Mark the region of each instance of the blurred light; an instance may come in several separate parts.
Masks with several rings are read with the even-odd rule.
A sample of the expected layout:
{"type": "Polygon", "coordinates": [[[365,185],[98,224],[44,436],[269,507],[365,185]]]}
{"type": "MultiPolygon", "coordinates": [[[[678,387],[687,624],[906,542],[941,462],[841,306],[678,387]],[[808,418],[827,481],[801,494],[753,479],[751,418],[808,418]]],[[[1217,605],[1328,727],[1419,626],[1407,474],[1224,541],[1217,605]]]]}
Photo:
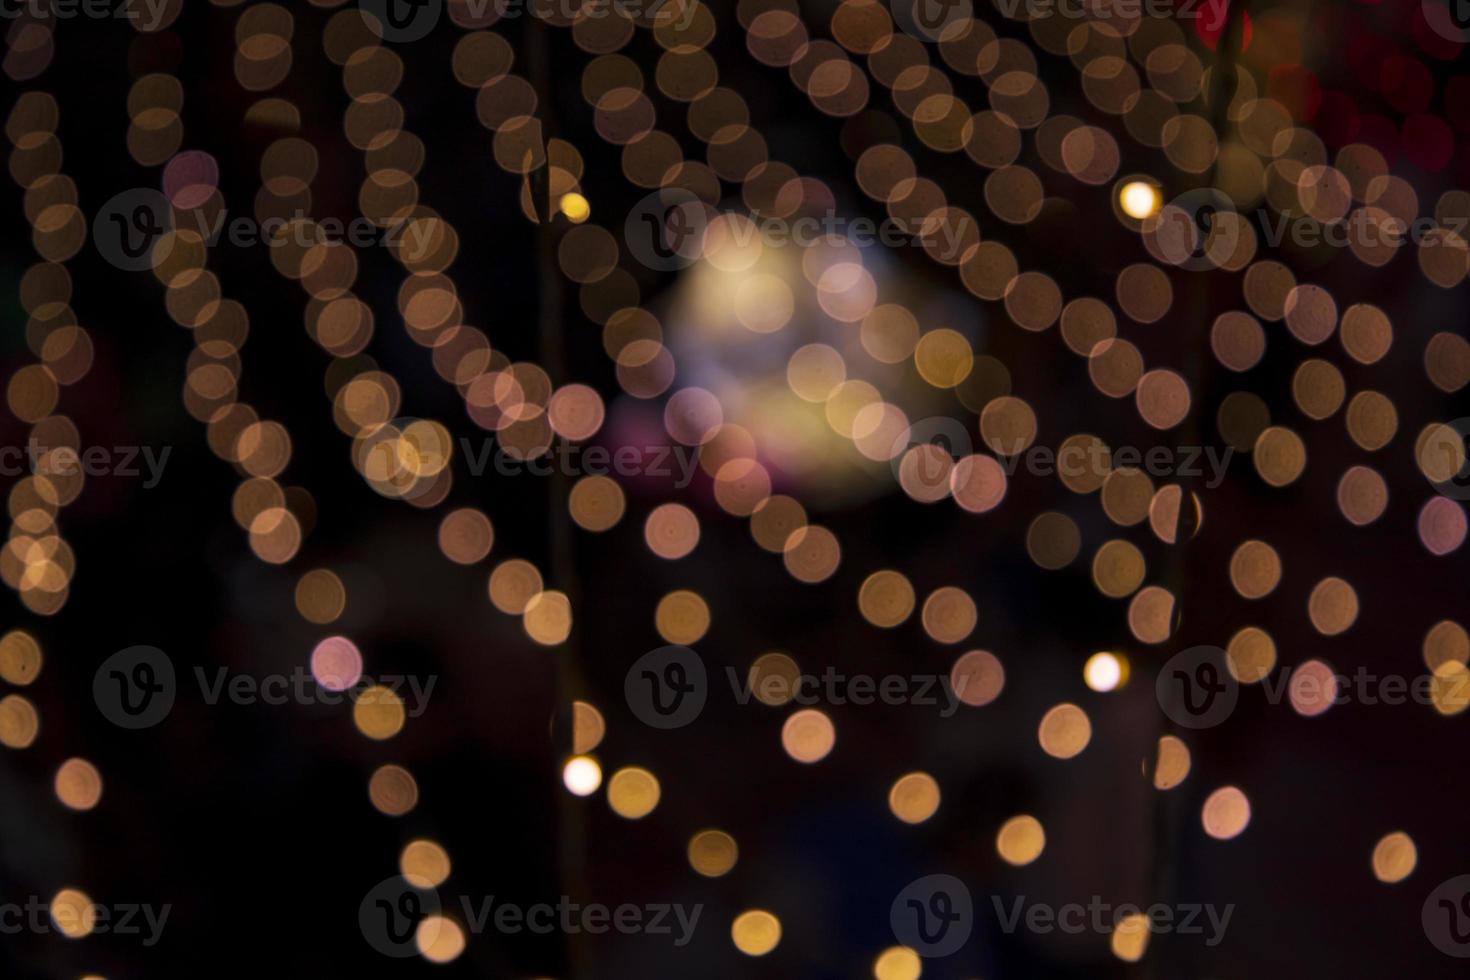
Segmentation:
{"type": "Polygon", "coordinates": [[[1089,688],[1098,692],[1111,692],[1126,683],[1127,675],[1126,661],[1113,653],[1100,652],[1091,656],[1086,662],[1084,668],[1084,680],[1089,688]]]}
{"type": "Polygon", "coordinates": [[[924,772],[913,772],[902,777],[894,783],[890,790],[888,800],[891,812],[900,820],[909,824],[917,824],[928,820],[939,808],[941,796],[939,786],[933,777],[924,772]]]}
{"type": "Polygon", "coordinates": [[[457,958],[464,950],[466,943],[464,931],[456,922],[441,915],[428,915],[420,922],[415,934],[416,945],[425,959],[438,964],[448,963],[457,958]]]}
{"type": "Polygon", "coordinates": [[[387,816],[400,816],[411,811],[418,802],[418,790],[416,782],[408,770],[398,765],[386,764],[376,769],[369,781],[369,796],[373,806],[387,816]]]}
{"type": "Polygon", "coordinates": [[[1141,221],[1157,214],[1161,206],[1161,197],[1156,187],[1144,181],[1133,181],[1126,184],[1120,189],[1119,196],[1120,208],[1131,218],[1141,221]]]}
{"type": "Polygon", "coordinates": [[[1020,815],[1007,820],[997,834],[996,843],[997,852],[1007,863],[1018,866],[1029,864],[1040,856],[1045,846],[1045,834],[1042,825],[1035,817],[1028,815],[1020,815]]]}
{"type": "Polygon", "coordinates": [[[567,761],[563,770],[563,782],[567,789],[575,795],[586,797],[597,791],[602,781],[602,772],[599,765],[593,758],[586,756],[575,756],[567,761]]]}
{"type": "Polygon", "coordinates": [[[448,877],[451,870],[451,861],[447,852],[439,843],[426,839],[417,839],[408,843],[401,852],[399,864],[401,874],[414,888],[425,889],[439,887],[448,877]]]}
{"type": "Polygon", "coordinates": [[[1403,880],[1411,874],[1417,865],[1417,848],[1411,837],[1402,831],[1396,831],[1388,834],[1378,841],[1372,853],[1372,866],[1375,877],[1382,882],[1392,884],[1403,880]]]}
{"type": "Polygon", "coordinates": [[[894,946],[886,949],[874,960],[873,975],[876,980],[919,980],[922,974],[922,965],[920,957],[913,949],[903,946],[894,946]]]}
{"type": "Polygon", "coordinates": [[[78,757],[69,759],[62,764],[55,776],[54,787],[58,799],[69,809],[80,811],[90,810],[99,803],[103,790],[103,781],[100,773],[93,763],[78,757]]]}
{"type": "Polygon", "coordinates": [[[627,819],[640,819],[653,811],[659,802],[661,791],[657,778],[648,770],[638,767],[626,767],[614,773],[609,782],[607,790],[609,804],[616,814],[627,819]]]}
{"type": "Polygon", "coordinates": [[[1110,946],[1114,955],[1126,962],[1136,962],[1141,959],[1148,945],[1150,920],[1146,914],[1136,913],[1123,918],[1118,922],[1110,940],[1110,946]]]}
{"type": "Polygon", "coordinates": [[[688,846],[688,858],[692,868],[698,873],[707,877],[719,877],[732,870],[738,859],[738,847],[733,837],[723,831],[715,830],[703,830],[694,835],[688,846]]]}
{"type": "Polygon", "coordinates": [[[1207,835],[1220,840],[1227,840],[1237,836],[1246,829],[1251,817],[1251,808],[1248,798],[1238,787],[1226,786],[1211,793],[1202,807],[1202,822],[1207,835]]]}
{"type": "Polygon", "coordinates": [[[749,956],[762,956],[770,952],[779,944],[781,937],[781,925],[779,919],[770,912],[760,909],[743,912],[732,923],[731,931],[732,941],[738,950],[749,956]]]}
{"type": "Polygon", "coordinates": [[[1055,706],[1046,713],[1038,727],[1038,741],[1045,752],[1050,756],[1061,759],[1070,759],[1084,750],[1091,739],[1091,722],[1083,709],[1074,704],[1064,703],[1055,706]]]}
{"type": "Polygon", "coordinates": [[[96,924],[97,908],[86,894],[76,889],[67,888],[60,891],[53,897],[50,906],[50,916],[53,924],[67,939],[79,939],[91,934],[96,924]]]}
{"type": "Polygon", "coordinates": [[[588,201],[582,194],[573,192],[562,196],[560,203],[560,211],[574,224],[580,224],[586,221],[590,215],[590,205],[588,201]]]}

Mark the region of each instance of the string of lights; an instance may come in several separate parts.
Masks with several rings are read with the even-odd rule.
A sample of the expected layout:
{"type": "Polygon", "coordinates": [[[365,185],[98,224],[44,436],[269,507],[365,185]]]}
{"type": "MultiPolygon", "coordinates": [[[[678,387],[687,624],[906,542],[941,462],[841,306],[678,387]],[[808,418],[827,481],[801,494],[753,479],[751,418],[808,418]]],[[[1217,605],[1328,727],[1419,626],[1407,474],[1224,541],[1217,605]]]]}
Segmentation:
{"type": "MultiPolygon", "coordinates": [[[[201,543],[205,563],[241,561],[270,578],[260,594],[231,596],[256,612],[291,607],[310,626],[309,681],[342,695],[373,755],[295,737],[303,758],[282,763],[314,801],[330,801],[337,769],[367,793],[377,815],[339,820],[325,841],[397,850],[395,871],[356,910],[363,938],[441,969],[662,972],[622,927],[525,944],[468,889],[485,885],[503,901],[535,861],[517,841],[551,823],[558,906],[599,895],[692,896],[708,902],[719,947],[701,942],[697,968],[813,975],[857,962],[881,980],[948,974],[930,917],[987,931],[949,965],[967,975],[1187,976],[1204,962],[1144,908],[1178,908],[1190,887],[1254,896],[1249,927],[1276,917],[1299,883],[1255,880],[1285,854],[1368,909],[1424,866],[1450,866],[1432,817],[1439,787],[1388,795],[1343,761],[1372,739],[1386,759],[1418,734],[1420,774],[1470,703],[1470,640],[1442,586],[1469,532],[1460,490],[1470,460],[1455,400],[1470,385],[1470,343],[1449,319],[1470,275],[1470,194],[1451,185],[1470,117],[1439,2],[1343,15],[1302,4],[1209,0],[1193,16],[1129,3],[159,1],[127,53],[126,153],[159,187],[118,194],[89,222],[75,181],[62,172],[61,108],[82,102],[27,84],[7,118],[10,170],[38,259],[17,278],[26,344],[6,388],[10,413],[40,450],[11,490],[0,574],[25,609],[54,623],[84,604],[72,548],[58,527],[62,511],[100,481],[83,481],[82,433],[59,409],[62,388],[80,384],[122,313],[89,309],[90,236],[104,261],[151,274],[169,319],[190,332],[182,405],[231,472],[230,513],[238,541],[201,543]],[[496,668],[483,673],[449,644],[449,627],[400,650],[347,607],[380,604],[383,620],[413,617],[352,583],[336,526],[434,527],[428,573],[396,534],[375,541],[372,576],[399,563],[445,595],[486,570],[480,609],[448,613],[496,668]],[[549,736],[482,781],[504,797],[526,768],[546,800],[496,800],[484,834],[450,826],[460,795],[424,754],[451,744],[445,728],[511,692],[551,691],[549,736]],[[1092,934],[1043,948],[1000,898],[1143,898],[1092,934]],[[933,679],[952,704],[931,724],[836,695],[800,696],[821,677],[933,679]],[[374,663],[449,663],[462,699],[405,738],[404,695],[364,675],[374,663]],[[258,397],[246,400],[242,349],[253,330],[299,317],[308,339],[327,355],[320,392],[309,362],[279,365],[261,351],[258,397]],[[1316,786],[1327,811],[1342,811],[1337,851],[1362,852],[1356,879],[1327,878],[1284,787],[1316,786]],[[1350,670],[1388,667],[1423,684],[1395,735],[1358,710],[1350,670]],[[218,247],[231,204],[254,194],[250,215],[275,275],[301,288],[251,292],[266,263],[218,247]],[[568,452],[636,450],[631,471],[574,469],[568,452]],[[462,157],[464,106],[443,98],[451,76],[471,97],[481,128],[462,157]],[[305,366],[328,419],[293,391],[266,394],[305,366]],[[722,671],[735,701],[693,726],[722,671]],[[656,445],[687,470],[653,479],[645,451],[656,445]],[[217,105],[239,102],[242,139],[215,127],[217,105]],[[514,676],[509,656],[545,654],[545,676],[514,676]],[[460,404],[497,471],[488,475],[456,416],[460,404]],[[345,453],[318,468],[316,430],[345,453]],[[107,212],[119,218],[122,250],[107,245],[107,212]],[[461,908],[440,904],[439,889],[460,887],[461,908]],[[337,212],[369,237],[330,230],[337,212]],[[995,899],[994,923],[965,884],[995,899]]],[[[32,83],[55,62],[54,13],[28,11],[6,31],[9,79],[32,83]]],[[[0,635],[0,681],[30,686],[43,664],[39,629],[0,635]]],[[[37,704],[19,691],[0,698],[0,746],[24,750],[38,738],[37,704]]],[[[98,906],[66,887],[49,902],[51,921],[67,940],[94,936],[98,906]]],[[[53,790],[67,808],[97,806],[103,777],[92,763],[70,759],[53,790]]],[[[1421,930],[1444,952],[1432,893],[1421,930]]],[[[1314,965],[1342,964],[1341,950],[1316,950],[1314,965]]]]}
{"type": "MultiPolygon", "coordinates": [[[[12,486],[7,500],[11,524],[0,560],[0,574],[34,616],[55,616],[65,606],[76,569],[75,551],[59,532],[60,510],[77,499],[85,483],[79,427],[66,416],[56,414],[62,387],[81,383],[92,365],[94,345],[68,304],[73,284],[65,264],[85,242],[85,219],[78,207],[76,183],[62,171],[63,149],[57,133],[60,111],[55,98],[40,90],[27,90],[16,99],[7,117],[6,132],[14,149],[9,173],[24,193],[24,213],[33,230],[32,245],[39,261],[27,269],[20,286],[21,302],[27,314],[26,340],[37,361],[14,372],[7,387],[7,404],[14,417],[29,426],[25,452],[29,473],[12,486]]],[[[52,786],[57,801],[68,810],[87,813],[101,802],[104,784],[99,767],[82,756],[71,756],[56,771],[52,786]]],[[[37,681],[45,660],[43,648],[32,631],[15,627],[0,637],[0,680],[13,687],[28,688],[37,681]]],[[[33,700],[13,691],[0,700],[0,745],[17,750],[30,748],[40,736],[41,717],[33,700]]],[[[63,936],[73,939],[88,935],[96,925],[91,896],[68,884],[53,893],[45,906],[50,920],[63,936]]],[[[49,57],[36,62],[35,74],[42,72],[49,57]]]]}

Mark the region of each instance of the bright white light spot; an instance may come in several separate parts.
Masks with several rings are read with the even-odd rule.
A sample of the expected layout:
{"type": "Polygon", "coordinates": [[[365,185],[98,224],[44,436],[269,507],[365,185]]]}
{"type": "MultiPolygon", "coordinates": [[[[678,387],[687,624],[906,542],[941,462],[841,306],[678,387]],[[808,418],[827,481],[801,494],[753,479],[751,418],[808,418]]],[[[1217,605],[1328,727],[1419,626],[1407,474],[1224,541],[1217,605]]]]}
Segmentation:
{"type": "Polygon", "coordinates": [[[1108,692],[1117,688],[1123,680],[1123,667],[1118,657],[1111,653],[1102,652],[1095,654],[1088,659],[1084,667],[1084,679],[1089,688],[1098,692],[1108,692]]]}
{"type": "Polygon", "coordinates": [[[1132,219],[1141,221],[1157,213],[1161,204],[1159,192],[1155,186],[1145,181],[1133,181],[1124,185],[1120,191],[1120,207],[1132,219]]]}
{"type": "Polygon", "coordinates": [[[575,756],[567,761],[564,767],[563,778],[566,788],[576,796],[588,796],[597,791],[602,781],[602,772],[597,762],[588,756],[575,756]]]}

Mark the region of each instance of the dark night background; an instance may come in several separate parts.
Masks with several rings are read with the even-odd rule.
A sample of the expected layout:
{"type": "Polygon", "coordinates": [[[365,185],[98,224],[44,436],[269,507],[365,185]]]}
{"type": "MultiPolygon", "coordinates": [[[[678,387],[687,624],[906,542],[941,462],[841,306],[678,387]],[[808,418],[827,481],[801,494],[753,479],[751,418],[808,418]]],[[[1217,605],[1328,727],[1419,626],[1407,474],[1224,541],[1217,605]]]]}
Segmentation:
{"type": "MultiPolygon", "coordinates": [[[[78,886],[100,903],[173,904],[159,945],[116,936],[0,936],[0,964],[14,978],[249,976],[860,977],[889,945],[888,904],[908,880],[940,871],[964,878],[976,902],[976,932],[961,954],[924,963],[925,978],[1454,977],[1464,969],[1424,939],[1420,905],[1438,882],[1470,870],[1464,834],[1466,722],[1422,706],[1343,706],[1309,719],[1247,687],[1228,725],[1186,735],[1195,768],[1164,800],[1140,771],[1162,729],[1152,673],[1175,647],[1222,642],[1248,622],[1271,631],[1282,667],[1320,656],[1341,672],[1422,674],[1420,643],[1433,622],[1466,615],[1466,552],[1433,558],[1419,542],[1413,521],[1433,490],[1413,465],[1413,438],[1427,423],[1470,414],[1464,393],[1444,395],[1424,378],[1423,343],[1437,330],[1465,331],[1466,291],[1428,285],[1409,250],[1368,275],[1348,254],[1299,254],[1281,259],[1339,300],[1378,304],[1396,325],[1393,350],[1373,367],[1351,361],[1335,338],[1315,353],[1341,368],[1350,393],[1374,387],[1399,409],[1399,435],[1375,455],[1348,441],[1341,415],[1312,423],[1291,402],[1291,376],[1305,349],[1274,323],[1263,362],[1241,376],[1205,362],[1193,394],[1201,439],[1221,446],[1214,412],[1230,391],[1254,391],[1307,440],[1308,469],[1287,489],[1268,487],[1239,453],[1222,487],[1200,491],[1206,520],[1182,556],[1182,632],[1163,649],[1132,641],[1123,604],[1096,592],[1085,556],[1118,535],[1142,547],[1155,583],[1171,558],[1145,524],[1126,532],[1052,478],[1016,474],[1003,505],[986,515],[913,503],[892,485],[870,502],[810,512],[842,541],[842,567],[820,586],[797,585],[714,501],[704,474],[689,490],[632,482],[627,516],[608,534],[573,534],[571,582],[553,578],[564,515],[552,478],[460,473],[444,506],[425,511],[376,495],[354,469],[322,382],[329,358],[302,330],[303,295],[271,269],[267,248],[215,248],[208,265],[251,314],[240,395],[291,432],[294,453],[281,484],[307,488],[314,503],[301,552],[285,567],[258,562],[229,510],[239,473],[212,453],[181,400],[191,336],[166,316],[157,279],[108,266],[89,242],[71,261],[74,310],[97,346],[93,370],[60,398],[87,445],[172,447],[160,484],[96,476],[57,520],[78,554],[71,598],[58,616],[37,617],[6,591],[0,625],[32,631],[47,655],[41,677],[24,692],[40,710],[40,736],[30,749],[0,751],[0,901],[78,886]],[[837,747],[820,765],[802,766],[780,752],[783,709],[716,698],[690,728],[663,733],[640,724],[622,700],[627,664],[658,644],[652,603],[672,588],[696,589],[710,603],[714,626],[697,648],[714,675],[778,648],[812,672],[945,673],[961,648],[994,650],[1008,671],[999,701],[946,718],[916,705],[831,708],[837,747]],[[443,842],[455,866],[440,895],[540,901],[704,903],[694,942],[678,950],[663,936],[476,935],[452,965],[382,958],[362,940],[357,906],[414,836],[443,842]],[[92,674],[117,649],[151,643],[181,671],[290,672],[329,631],[353,637],[371,673],[437,677],[428,712],[387,743],[362,738],[342,705],[205,705],[190,678],[166,722],[138,733],[113,728],[91,702],[92,674]],[[989,900],[1234,903],[1224,942],[1157,934],[1140,964],[1113,959],[1104,936],[1003,934],[989,900]],[[551,737],[560,657],[575,657],[609,731],[596,753],[605,768],[648,765],[664,787],[660,807],[640,822],[614,816],[602,795],[574,799],[560,785],[563,743],[551,737]],[[919,594],[956,584],[976,598],[980,625],[960,649],[937,648],[915,618],[890,632],[863,623],[853,598],[866,573],[901,567],[919,594]],[[568,647],[540,648],[485,600],[489,566],[512,555],[527,558],[574,597],[574,635],[568,647]],[[663,562],[642,544],[643,515],[676,498],[700,513],[703,539],[691,559],[663,562]],[[445,560],[434,540],[443,511],[480,506],[496,527],[492,558],[468,569],[445,560]],[[1267,538],[1283,556],[1284,580],[1268,599],[1251,604],[1230,589],[1228,556],[1250,536],[1267,538]],[[1333,503],[1342,470],[1370,460],[1389,482],[1389,511],[1364,529],[1346,524],[1333,503]],[[1027,558],[1026,527],[1044,509],[1066,512],[1082,528],[1083,558],[1050,573],[1027,558]],[[1067,763],[1046,757],[1035,740],[1038,718],[1058,700],[1081,704],[1094,723],[1089,750],[1067,763]],[[333,627],[312,626],[291,607],[296,577],[315,566],[336,569],[348,586],[347,614],[333,627]],[[1321,638],[1304,616],[1311,585],[1332,573],[1354,583],[1363,609],[1345,636],[1321,638]],[[907,827],[886,811],[888,785],[912,768],[934,774],[945,794],[934,819],[907,827]],[[57,765],[77,754],[96,762],[106,782],[101,806],[86,814],[61,808],[50,786],[57,765]],[[367,776],[388,760],[410,768],[423,794],[413,813],[392,819],[368,805],[367,776]],[[1239,839],[1214,841],[1199,826],[1203,798],[1227,782],[1249,793],[1253,820],[1239,839]],[[739,841],[741,862],[723,879],[695,876],[684,857],[689,835],[712,825],[739,841]],[[1046,824],[1043,859],[1015,869],[994,853],[995,828],[1022,811],[1046,824]],[[772,955],[752,960],[731,947],[729,920],[751,906],[779,915],[784,939],[772,955]],[[1375,840],[1397,828],[1414,836],[1420,864],[1398,885],[1375,882],[1368,862],[1375,840]],[[1124,690],[1100,695],[1083,686],[1081,663],[1102,648],[1128,653],[1134,674],[1124,690]]],[[[25,88],[57,96],[65,163],[88,216],[116,192],[159,182],[125,152],[127,88],[138,75],[166,69],[185,84],[184,146],[213,154],[231,215],[249,213],[264,148],[282,133],[240,122],[254,100],[231,73],[235,9],[190,0],[167,32],[143,36],[116,22],[62,21],[52,64],[35,80],[2,82],[6,109],[25,88]]],[[[409,67],[397,95],[427,150],[420,199],[454,221],[462,246],[453,270],[466,313],[513,362],[541,357],[539,276],[557,284],[566,341],[566,377],[625,400],[574,286],[537,264],[537,231],[516,205],[522,181],[500,169],[448,60],[461,29],[445,22],[426,40],[396,48],[409,67]]],[[[816,112],[784,75],[749,58],[734,10],[720,3],[712,52],[778,159],[830,184],[841,212],[882,214],[853,184],[851,149],[878,132],[903,143],[955,202],[984,215],[978,171],[962,153],[945,159],[873,116],[845,122],[816,112]]],[[[912,248],[893,254],[902,276],[974,318],[955,327],[1010,369],[1012,390],[1036,408],[1042,443],[1087,430],[1116,445],[1174,444],[1095,390],[1056,330],[1026,335],[912,248]]],[[[1148,257],[1095,189],[1044,168],[1028,138],[1021,159],[1044,177],[1048,208],[1029,226],[981,225],[1072,295],[1110,295],[1118,270],[1148,257]]],[[[321,54],[328,11],[296,3],[291,77],[268,94],[293,101],[320,156],[312,213],[353,218],[364,161],[343,137],[341,71],[321,54]]],[[[440,419],[456,437],[484,437],[400,323],[394,298],[404,272],[380,247],[359,250],[358,294],[378,315],[369,354],[403,383],[405,414],[440,419]]],[[[598,138],[577,85],[587,56],[557,29],[549,35],[556,133],[582,149],[593,216],[615,229],[643,192],[622,180],[617,153],[598,138]]],[[[1406,45],[1414,3],[1294,5],[1320,29],[1317,79],[1369,112],[1392,113],[1343,53],[1367,31],[1406,45]]],[[[1152,364],[1183,365],[1216,313],[1241,306],[1239,274],[1171,272],[1176,305],[1161,325],[1120,327],[1152,364]]],[[[18,188],[7,182],[0,211],[0,373],[32,362],[16,286],[35,258],[18,188]]],[[[1038,53],[1053,108],[1119,130],[1084,101],[1068,60],[1038,53]]],[[[1389,160],[1419,191],[1422,211],[1467,173],[1465,145],[1447,173],[1389,160]]],[[[1190,180],[1121,134],[1122,172],[1155,173],[1176,192],[1190,180]]],[[[1464,113],[1444,95],[1470,62],[1430,60],[1439,114],[1464,113]]],[[[651,91],[661,122],[699,159],[678,105],[651,91]]],[[[648,306],[674,280],[631,264],[648,306]]],[[[651,69],[659,50],[642,31],[623,53],[651,69]]],[[[0,444],[23,445],[28,427],[5,414],[0,444]]],[[[495,27],[523,51],[527,17],[495,27]]],[[[803,2],[809,23],[825,24],[832,4],[803,2]]],[[[947,411],[973,429],[976,417],[946,392],[947,411]]],[[[984,10],[1002,36],[1027,33],[984,10]]],[[[874,85],[871,104],[892,114],[887,91],[874,85]]]]}

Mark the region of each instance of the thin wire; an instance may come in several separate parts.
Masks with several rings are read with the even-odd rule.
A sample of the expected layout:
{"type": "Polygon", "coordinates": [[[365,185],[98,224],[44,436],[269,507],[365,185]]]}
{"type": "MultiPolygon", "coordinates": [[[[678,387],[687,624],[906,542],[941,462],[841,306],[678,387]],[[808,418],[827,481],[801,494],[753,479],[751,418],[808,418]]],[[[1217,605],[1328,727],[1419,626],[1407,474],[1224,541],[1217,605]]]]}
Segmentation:
{"type": "MultiPolygon", "coordinates": [[[[549,486],[546,534],[549,578],[566,594],[572,613],[572,629],[557,653],[556,705],[549,771],[556,773],[558,865],[561,893],[575,899],[586,894],[586,819],[573,794],[561,792],[560,771],[564,760],[572,754],[574,743],[574,701],[583,697],[587,685],[581,663],[579,622],[582,596],[578,575],[577,544],[569,512],[570,476],[553,466],[549,486]]],[[[538,333],[540,362],[555,387],[566,384],[569,376],[565,341],[562,279],[558,268],[553,223],[559,207],[551,198],[550,176],[551,164],[550,144],[555,131],[554,92],[551,82],[551,27],[540,15],[528,18],[526,43],[528,72],[538,100],[538,117],[542,127],[543,161],[530,175],[531,194],[538,221],[536,228],[538,307],[538,333]]],[[[563,935],[564,961],[569,978],[590,976],[590,960],[585,943],[576,932],[563,935]]]]}
{"type": "MultiPolygon", "coordinates": [[[[1195,510],[1194,476],[1192,472],[1174,474],[1179,496],[1172,545],[1167,554],[1165,581],[1175,599],[1170,644],[1171,656],[1186,648],[1183,618],[1186,607],[1192,607],[1189,542],[1198,531],[1200,514],[1195,510]]],[[[1178,859],[1184,821],[1183,795],[1174,792],[1155,790],[1154,808],[1153,899],[1173,906],[1178,884],[1178,859]]],[[[1192,309],[1180,327],[1190,333],[1185,349],[1183,374],[1192,398],[1180,436],[1182,446],[1202,446],[1202,429],[1199,417],[1207,359],[1204,355],[1208,339],[1199,333],[1210,319],[1214,289],[1200,288],[1190,290],[1192,309]]],[[[1215,133],[1223,134],[1229,126],[1229,107],[1238,89],[1236,58],[1243,40],[1243,23],[1250,0],[1234,0],[1227,5],[1227,20],[1217,41],[1217,54],[1209,93],[1215,133]]],[[[1177,976],[1179,971],[1168,969],[1167,934],[1159,934],[1152,956],[1146,956],[1138,963],[1137,976],[1151,980],[1159,976],[1177,976]]],[[[1172,710],[1161,710],[1158,739],[1177,734],[1172,710]]],[[[1218,188],[1219,163],[1217,155],[1207,186],[1218,188]]],[[[1166,687],[1171,701],[1177,706],[1181,695],[1177,684],[1166,687]]],[[[1157,767],[1158,741],[1151,747],[1155,765],[1149,770],[1151,778],[1157,767]]],[[[1213,286],[1219,277],[1210,277],[1213,286]]]]}

